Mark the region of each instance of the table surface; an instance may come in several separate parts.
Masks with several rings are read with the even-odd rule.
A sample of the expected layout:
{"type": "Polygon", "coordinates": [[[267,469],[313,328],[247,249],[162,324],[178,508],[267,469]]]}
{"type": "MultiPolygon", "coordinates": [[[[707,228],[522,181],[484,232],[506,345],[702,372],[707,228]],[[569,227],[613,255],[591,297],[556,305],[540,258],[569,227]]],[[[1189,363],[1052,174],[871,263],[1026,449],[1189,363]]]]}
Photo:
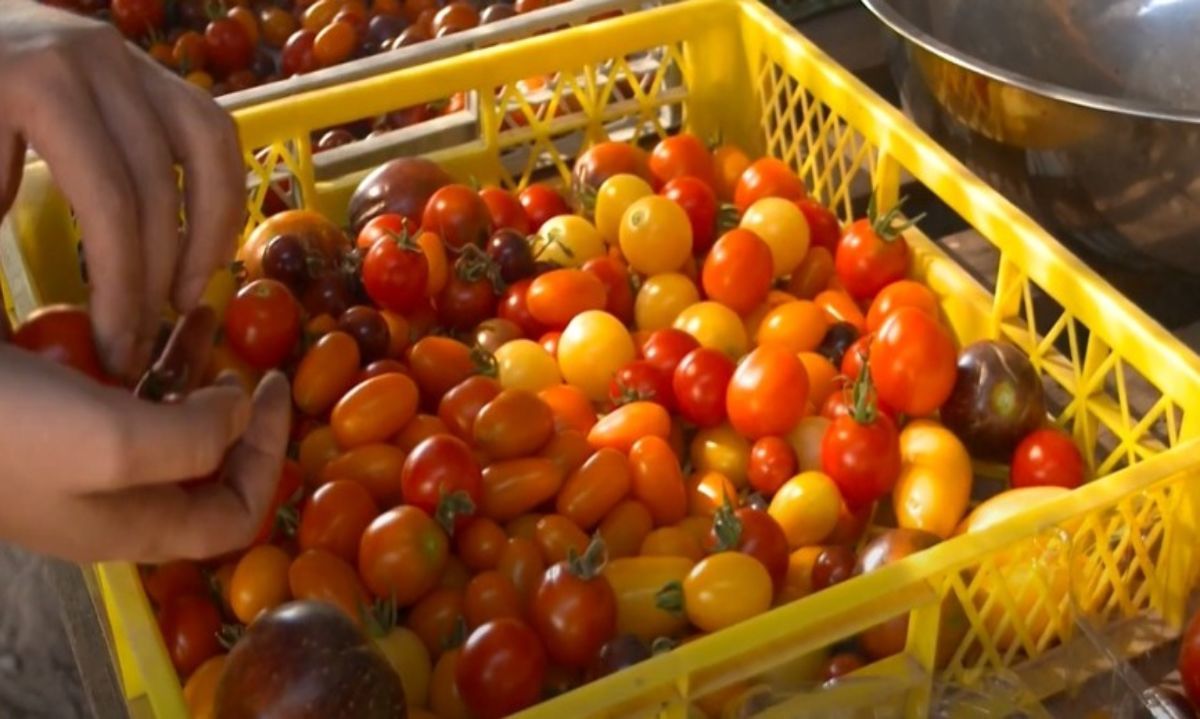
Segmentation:
{"type": "MultiPolygon", "coordinates": [[[[0,713],[9,717],[52,717],[56,719],[91,716],[115,719],[140,715],[145,708],[126,705],[108,646],[109,626],[98,601],[98,588],[92,571],[68,563],[49,561],[0,545],[0,643],[0,713]]],[[[892,95],[874,21],[860,6],[829,13],[801,24],[801,30],[885,95],[892,95]]],[[[968,228],[956,216],[926,199],[924,208],[932,213],[922,224],[923,229],[970,267],[984,274],[990,273],[987,260],[988,243],[968,228]]],[[[1175,330],[1191,347],[1200,347],[1200,324],[1175,330]]]]}

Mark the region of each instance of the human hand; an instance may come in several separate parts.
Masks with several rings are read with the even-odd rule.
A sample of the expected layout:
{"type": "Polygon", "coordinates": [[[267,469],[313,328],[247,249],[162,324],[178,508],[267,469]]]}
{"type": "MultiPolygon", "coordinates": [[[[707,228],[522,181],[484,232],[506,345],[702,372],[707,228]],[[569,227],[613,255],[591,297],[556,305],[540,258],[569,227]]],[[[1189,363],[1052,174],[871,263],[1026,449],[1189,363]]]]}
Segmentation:
{"type": "Polygon", "coordinates": [[[22,0],[0,0],[0,139],[0,217],[9,209],[19,185],[27,143],[44,159],[80,221],[92,288],[90,305],[101,354],[110,372],[129,382],[136,379],[149,360],[161,314],[169,300],[181,313],[196,305],[212,272],[232,257],[243,216],[245,178],[235,127],[227,114],[203,91],[183,81],[126,44],[114,27],[22,0]],[[180,229],[176,162],[184,167],[187,232],[180,229]]]}
{"type": "Polygon", "coordinates": [[[290,419],[290,395],[287,382],[277,371],[266,375],[251,399],[233,377],[181,397],[176,404],[159,404],[135,398],[126,390],[103,385],[78,372],[6,344],[0,344],[0,405],[10,419],[0,437],[0,538],[41,552],[80,562],[117,559],[150,563],[176,558],[201,559],[245,547],[255,535],[273,494],[285,452],[290,419]],[[183,487],[181,480],[207,477],[220,470],[219,481],[183,487]]]}

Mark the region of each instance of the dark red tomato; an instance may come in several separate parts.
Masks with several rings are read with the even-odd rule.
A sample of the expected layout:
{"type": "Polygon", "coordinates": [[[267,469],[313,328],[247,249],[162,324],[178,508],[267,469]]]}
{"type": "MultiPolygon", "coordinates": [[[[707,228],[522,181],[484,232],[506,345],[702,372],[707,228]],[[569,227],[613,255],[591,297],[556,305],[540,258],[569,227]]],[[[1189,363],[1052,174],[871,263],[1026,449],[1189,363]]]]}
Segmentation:
{"type": "Polygon", "coordinates": [[[693,254],[698,257],[703,256],[713,245],[717,232],[719,203],[712,186],[695,177],[689,176],[681,176],[670,181],[663,187],[661,194],[681,206],[687,215],[692,229],[693,245],[693,254]]]}
{"type": "Polygon", "coordinates": [[[874,340],[874,335],[863,335],[851,343],[843,355],[839,369],[843,377],[851,378],[859,377],[863,363],[869,356],[871,345],[874,340]]]}
{"type": "Polygon", "coordinates": [[[196,31],[185,31],[176,39],[171,51],[174,67],[183,72],[189,72],[203,70],[206,64],[206,46],[204,36],[196,31]]]}
{"type": "Polygon", "coordinates": [[[241,289],[228,305],[224,325],[225,339],[238,357],[256,369],[264,370],[279,366],[293,350],[300,336],[301,320],[298,304],[285,285],[275,280],[261,279],[250,283],[241,289]]]}
{"type": "Polygon", "coordinates": [[[140,39],[152,31],[162,28],[165,20],[165,8],[162,0],[113,0],[110,6],[113,21],[124,35],[132,39],[140,39]]]}
{"type": "Polygon", "coordinates": [[[776,520],[763,510],[745,507],[735,510],[729,505],[719,508],[713,519],[713,527],[706,541],[706,547],[710,552],[737,551],[755,558],[766,568],[776,589],[781,587],[787,573],[790,552],[786,535],[776,520]]]}
{"type": "Polygon", "coordinates": [[[73,368],[101,382],[109,381],[98,354],[90,316],[85,308],[67,305],[54,305],[37,309],[16,329],[11,340],[13,344],[56,363],[73,368]]]}
{"type": "Polygon", "coordinates": [[[420,228],[416,222],[402,215],[395,213],[385,213],[372,218],[357,235],[356,246],[365,251],[369,251],[379,239],[390,238],[394,239],[404,237],[415,238],[420,228]]]}
{"type": "Polygon", "coordinates": [[[221,651],[217,635],[221,628],[220,612],[210,599],[203,595],[182,595],[171,599],[158,613],[159,628],[173,665],[181,676],[188,676],[205,661],[221,651]]]}
{"type": "Polygon", "coordinates": [[[494,232],[489,239],[486,248],[486,254],[498,267],[501,279],[508,283],[512,283],[533,275],[535,271],[535,263],[532,250],[524,232],[502,226],[494,232]]]}
{"type": "Polygon", "coordinates": [[[702,347],[689,352],[678,365],[673,375],[673,390],[679,412],[684,418],[700,427],[715,427],[726,419],[726,393],[735,370],[735,364],[727,355],[717,350],[702,347]]]}
{"type": "Polygon", "coordinates": [[[1177,665],[1180,673],[1183,689],[1190,701],[1195,705],[1200,706],[1200,611],[1192,617],[1183,633],[1177,665]]]}
{"type": "Polygon", "coordinates": [[[643,179],[655,187],[661,185],[650,171],[647,154],[639,147],[624,142],[606,141],[595,144],[579,155],[573,168],[573,189],[578,197],[594,196],[606,179],[618,174],[633,174],[643,179]]]}
{"type": "MultiPolygon", "coordinates": [[[[820,409],[819,415],[832,421],[840,417],[850,414],[852,410],[852,398],[848,388],[840,383],[832,393],[828,396],[820,409]]],[[[877,411],[887,416],[894,424],[898,424],[899,412],[880,399],[876,398],[875,403],[877,411]]],[[[846,380],[838,380],[844,383],[846,380]]]]}
{"type": "Polygon", "coordinates": [[[659,183],[666,184],[674,180],[685,176],[692,177],[711,187],[715,179],[712,156],[704,142],[698,137],[689,133],[680,133],[661,140],[654,148],[649,159],[650,170],[659,183]]]}
{"type": "Polygon", "coordinates": [[[609,398],[615,407],[636,401],[652,401],[662,405],[670,411],[674,409],[675,401],[671,375],[646,360],[634,360],[620,368],[615,374],[610,384],[609,398]]]}
{"type": "Polygon", "coordinates": [[[1029,434],[1019,443],[1012,458],[1010,480],[1011,486],[1015,488],[1039,486],[1056,486],[1072,489],[1081,485],[1084,481],[1085,465],[1083,457],[1078,447],[1069,435],[1057,429],[1039,429],[1029,434]]]}
{"type": "Polygon", "coordinates": [[[482,492],[482,470],[470,447],[459,438],[446,434],[438,434],[424,440],[417,445],[405,460],[401,480],[404,501],[427,512],[449,533],[466,525],[474,513],[482,492]]]}
{"type": "Polygon", "coordinates": [[[469,244],[483,249],[492,231],[492,218],[488,207],[476,192],[469,187],[455,184],[443,187],[434,192],[426,204],[422,220],[423,229],[438,234],[448,252],[456,254],[469,244]]]}
{"type": "Polygon", "coordinates": [[[388,214],[376,217],[365,226],[358,239],[360,248],[364,237],[379,234],[379,238],[369,249],[363,262],[362,273],[363,283],[368,296],[377,304],[385,309],[402,314],[410,313],[424,300],[429,277],[429,262],[421,249],[403,230],[406,220],[400,215],[388,214]],[[402,233],[397,235],[390,229],[390,225],[402,225],[402,233]]]}
{"type": "Polygon", "coordinates": [[[202,595],[209,589],[204,576],[195,562],[183,560],[176,560],[149,568],[145,573],[142,579],[143,586],[148,597],[156,607],[161,608],[172,602],[176,598],[187,594],[202,595]]]}
{"type": "Polygon", "coordinates": [[[354,300],[350,285],[343,273],[335,270],[321,274],[311,280],[304,292],[302,302],[305,311],[311,316],[326,314],[332,317],[338,317],[350,307],[354,300]]]}
{"type": "Polygon", "coordinates": [[[630,273],[623,263],[609,255],[590,259],[582,265],[581,269],[599,278],[606,289],[607,298],[604,310],[616,317],[624,324],[632,324],[635,296],[630,273]]]}
{"type": "Polygon", "coordinates": [[[835,254],[835,270],[837,278],[851,295],[860,300],[872,298],[887,285],[903,278],[907,275],[910,259],[910,252],[906,241],[901,233],[903,226],[894,225],[896,217],[893,211],[873,221],[869,219],[860,219],[851,224],[839,240],[835,254]]]}
{"type": "Polygon", "coordinates": [[[545,222],[554,217],[571,213],[570,207],[561,195],[549,186],[541,184],[534,184],[527,187],[519,193],[518,200],[525,212],[530,224],[531,232],[537,232],[545,222]]]}
{"type": "Polygon", "coordinates": [[[653,365],[673,376],[676,369],[686,355],[690,352],[700,347],[699,342],[691,335],[675,328],[665,328],[651,332],[641,347],[642,357],[653,365]]]}
{"type": "Polygon", "coordinates": [[[303,473],[298,463],[290,459],[285,459],[267,512],[264,516],[253,543],[257,545],[271,541],[280,530],[286,527],[284,520],[283,510],[290,501],[297,497],[303,480],[303,473]]]}
{"type": "Polygon", "coordinates": [[[500,394],[503,388],[495,379],[484,375],[474,375],[459,382],[442,396],[438,403],[438,417],[447,428],[458,437],[466,441],[472,441],[474,437],[474,426],[477,416],[484,406],[500,394]]]}
{"type": "Polygon", "coordinates": [[[824,247],[832,253],[836,252],[837,246],[841,236],[841,226],[836,216],[818,201],[810,197],[806,197],[797,201],[797,205],[805,216],[810,232],[810,247],[824,247]]]}
{"type": "Polygon", "coordinates": [[[778,436],[768,436],[757,439],[752,447],[747,471],[748,481],[754,489],[770,497],[786,482],[797,473],[797,462],[795,454],[788,442],[778,436]]]}
{"type": "Polygon", "coordinates": [[[552,660],[567,667],[582,668],[589,664],[603,645],[615,636],[617,624],[616,596],[608,581],[601,573],[604,551],[602,542],[595,539],[584,555],[560,562],[547,569],[534,594],[531,610],[534,626],[552,660]]]}
{"type": "Polygon", "coordinates": [[[391,342],[390,329],[386,321],[378,310],[367,306],[359,305],[347,309],[338,319],[338,329],[350,335],[358,345],[362,362],[367,364],[388,357],[391,342]]]}
{"type": "Polygon", "coordinates": [[[822,590],[851,578],[854,574],[857,562],[856,552],[852,548],[845,546],[830,546],[822,549],[815,559],[811,572],[811,586],[814,591],[822,590]]]}
{"type": "Polygon", "coordinates": [[[281,72],[285,77],[312,72],[320,68],[314,52],[314,48],[317,32],[301,28],[290,36],[285,44],[281,54],[280,65],[281,72]]]}
{"type": "Polygon", "coordinates": [[[465,330],[472,328],[496,314],[497,300],[491,280],[483,273],[473,272],[459,259],[437,299],[438,318],[441,324],[452,329],[465,330]]]}
{"type": "Polygon", "coordinates": [[[522,621],[511,618],[502,618],[483,624],[471,633],[461,651],[455,671],[455,682],[459,693],[472,712],[480,719],[498,719],[526,708],[539,701],[546,672],[546,655],[537,634],[522,621]]]}
{"type": "Polygon", "coordinates": [[[897,432],[891,418],[869,406],[853,408],[850,413],[834,419],[821,440],[821,468],[837,485],[848,508],[853,512],[865,507],[889,493],[899,477],[901,462],[897,432]]]}
{"type": "Polygon", "coordinates": [[[254,58],[254,44],[245,27],[233,18],[220,18],[211,21],[204,32],[205,46],[206,68],[217,76],[222,77],[249,67],[254,58]]]}
{"type": "Polygon", "coordinates": [[[550,330],[529,312],[527,297],[529,288],[532,283],[532,279],[524,279],[510,285],[505,291],[499,303],[498,310],[498,316],[513,322],[520,326],[526,337],[540,337],[550,330]]]}
{"type": "Polygon", "coordinates": [[[479,195],[488,209],[494,227],[498,229],[509,228],[523,235],[529,235],[533,230],[529,218],[519,200],[507,191],[496,187],[488,187],[479,191],[479,195]]]}

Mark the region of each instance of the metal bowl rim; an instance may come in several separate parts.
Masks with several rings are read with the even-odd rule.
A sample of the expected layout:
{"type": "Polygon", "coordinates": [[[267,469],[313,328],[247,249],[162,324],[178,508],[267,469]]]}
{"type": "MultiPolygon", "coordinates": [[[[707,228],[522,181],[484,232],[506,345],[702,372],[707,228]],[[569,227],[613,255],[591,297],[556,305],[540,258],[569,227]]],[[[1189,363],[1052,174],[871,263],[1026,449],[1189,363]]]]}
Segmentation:
{"type": "Polygon", "coordinates": [[[919,29],[910,22],[886,0],[862,0],[863,4],[885,25],[908,41],[949,62],[992,79],[1050,99],[1093,110],[1148,119],[1198,124],[1200,120],[1200,113],[1177,110],[1152,103],[1124,100],[1084,92],[1037,80],[974,58],[919,29]]]}

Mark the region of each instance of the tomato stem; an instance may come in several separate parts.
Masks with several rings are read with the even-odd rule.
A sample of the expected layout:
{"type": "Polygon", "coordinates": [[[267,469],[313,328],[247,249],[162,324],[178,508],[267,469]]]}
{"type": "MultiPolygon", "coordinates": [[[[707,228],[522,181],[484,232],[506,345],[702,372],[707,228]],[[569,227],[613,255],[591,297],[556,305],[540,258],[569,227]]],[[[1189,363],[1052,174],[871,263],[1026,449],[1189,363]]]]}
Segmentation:
{"type": "Polygon", "coordinates": [[[375,639],[385,638],[398,624],[398,609],[393,596],[386,599],[378,599],[371,605],[358,604],[358,611],[367,635],[375,639]]]}
{"type": "Polygon", "coordinates": [[[220,645],[227,650],[231,650],[242,637],[245,633],[246,627],[241,624],[231,623],[233,624],[224,624],[217,633],[217,638],[220,645]]]}
{"type": "Polygon", "coordinates": [[[722,506],[717,509],[713,517],[713,532],[716,537],[716,542],[713,553],[735,550],[739,547],[743,529],[741,521],[736,517],[734,505],[727,494],[723,500],[722,506]]]}
{"type": "Polygon", "coordinates": [[[443,493],[435,510],[435,519],[448,535],[453,537],[456,517],[465,516],[473,516],[476,510],[476,506],[466,492],[460,490],[447,494],[443,493]]]}
{"type": "Polygon", "coordinates": [[[598,577],[607,561],[607,550],[603,538],[598,535],[593,537],[582,555],[578,554],[573,547],[568,550],[567,567],[571,574],[583,580],[590,580],[598,577]]]}
{"type": "Polygon", "coordinates": [[[683,616],[684,610],[684,596],[682,583],[678,581],[671,581],[664,585],[655,595],[655,606],[659,609],[675,616],[683,616]]]}
{"type": "Polygon", "coordinates": [[[876,201],[876,194],[872,191],[867,208],[867,216],[876,234],[885,242],[892,242],[898,239],[903,232],[913,227],[927,215],[922,213],[913,218],[907,219],[902,219],[901,207],[908,200],[907,196],[901,197],[897,203],[879,216],[876,201]]]}
{"type": "Polygon", "coordinates": [[[860,424],[865,425],[871,424],[876,420],[877,410],[874,397],[874,389],[871,376],[868,356],[860,353],[861,365],[859,373],[852,386],[850,414],[853,419],[860,424]]]}

